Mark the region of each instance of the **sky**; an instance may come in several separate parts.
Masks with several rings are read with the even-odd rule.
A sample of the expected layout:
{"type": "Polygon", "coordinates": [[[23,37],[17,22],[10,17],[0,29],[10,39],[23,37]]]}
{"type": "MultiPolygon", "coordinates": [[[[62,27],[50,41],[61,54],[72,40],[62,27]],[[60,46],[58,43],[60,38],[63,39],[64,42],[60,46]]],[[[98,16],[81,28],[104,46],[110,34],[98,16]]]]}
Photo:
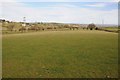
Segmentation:
{"type": "Polygon", "coordinates": [[[0,5],[0,19],[6,19],[6,20],[22,22],[23,21],[23,17],[26,17],[26,22],[50,22],[67,23],[74,23],[87,24],[91,23],[100,24],[118,24],[118,1],[116,0],[102,0],[98,2],[98,0],[92,0],[94,1],[86,0],[87,1],[79,0],[74,0],[74,3],[73,0],[68,0],[64,1],[58,0],[33,0],[29,1],[19,0],[4,0],[0,5]]]}

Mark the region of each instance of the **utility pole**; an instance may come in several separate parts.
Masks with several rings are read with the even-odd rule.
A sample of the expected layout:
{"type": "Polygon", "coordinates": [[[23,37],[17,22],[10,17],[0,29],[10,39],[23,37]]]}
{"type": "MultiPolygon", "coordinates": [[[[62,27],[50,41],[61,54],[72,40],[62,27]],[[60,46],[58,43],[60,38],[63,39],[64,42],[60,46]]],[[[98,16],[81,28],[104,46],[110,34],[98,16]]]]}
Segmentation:
{"type": "Polygon", "coordinates": [[[24,26],[25,28],[26,24],[26,17],[23,17],[23,22],[22,26],[24,26]]]}
{"type": "Polygon", "coordinates": [[[102,25],[104,28],[104,19],[102,19],[102,25]]]}
{"type": "Polygon", "coordinates": [[[91,23],[94,23],[94,18],[91,18],[91,23]]]}
{"type": "Polygon", "coordinates": [[[23,21],[25,24],[26,20],[26,17],[23,17],[23,21]]]}

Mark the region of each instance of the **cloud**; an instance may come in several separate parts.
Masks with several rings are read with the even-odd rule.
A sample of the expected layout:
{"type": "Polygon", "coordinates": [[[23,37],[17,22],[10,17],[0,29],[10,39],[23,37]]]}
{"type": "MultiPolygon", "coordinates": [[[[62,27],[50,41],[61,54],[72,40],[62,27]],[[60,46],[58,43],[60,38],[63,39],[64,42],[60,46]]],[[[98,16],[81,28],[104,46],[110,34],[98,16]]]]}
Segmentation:
{"type": "Polygon", "coordinates": [[[119,0],[1,0],[1,2],[17,2],[15,1],[20,2],[119,2],[119,0]]]}
{"type": "Polygon", "coordinates": [[[27,4],[23,3],[13,2],[12,3],[8,2],[9,3],[5,2],[2,6],[3,10],[2,8],[2,14],[1,18],[4,18],[8,20],[17,21],[22,21],[24,16],[26,17],[26,21],[29,22],[33,22],[37,21],[42,22],[40,21],[45,22],[56,22],[73,23],[89,23],[93,22],[97,24],[100,24],[102,19],[104,19],[105,23],[108,24],[117,24],[117,10],[113,9],[115,10],[104,11],[94,10],[88,8],[84,8],[78,7],[74,5],[65,3],[57,5],[53,5],[48,7],[29,7],[25,5],[27,4]]]}
{"type": "Polygon", "coordinates": [[[92,7],[97,7],[102,8],[100,7],[105,7],[107,5],[104,3],[98,3],[94,4],[90,4],[85,6],[92,7]]]}

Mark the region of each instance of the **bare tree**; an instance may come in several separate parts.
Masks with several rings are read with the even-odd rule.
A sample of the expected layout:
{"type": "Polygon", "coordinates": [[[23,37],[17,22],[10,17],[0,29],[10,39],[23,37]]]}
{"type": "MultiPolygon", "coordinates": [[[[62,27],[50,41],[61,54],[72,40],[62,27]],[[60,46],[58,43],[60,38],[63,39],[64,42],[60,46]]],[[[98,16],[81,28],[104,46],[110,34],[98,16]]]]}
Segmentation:
{"type": "Polygon", "coordinates": [[[9,31],[13,31],[13,30],[15,26],[13,22],[9,23],[9,27],[8,25],[7,28],[9,31]]]}
{"type": "Polygon", "coordinates": [[[92,23],[93,24],[90,24],[86,27],[91,30],[92,30],[96,28],[96,25],[92,23]]]}

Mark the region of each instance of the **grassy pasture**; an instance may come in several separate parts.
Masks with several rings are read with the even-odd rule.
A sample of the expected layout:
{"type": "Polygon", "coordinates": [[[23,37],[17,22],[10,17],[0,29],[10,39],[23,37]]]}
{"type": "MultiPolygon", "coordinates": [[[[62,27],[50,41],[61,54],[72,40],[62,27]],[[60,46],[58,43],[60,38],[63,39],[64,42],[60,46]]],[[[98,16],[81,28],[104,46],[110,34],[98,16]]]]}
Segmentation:
{"type": "Polygon", "coordinates": [[[120,29],[117,27],[104,27],[103,29],[114,31],[118,31],[120,29]]]}
{"type": "Polygon", "coordinates": [[[118,76],[117,72],[118,66],[117,67],[118,59],[118,35],[117,33],[113,33],[101,31],[94,31],[84,30],[86,31],[81,30],[79,31],[51,31],[35,32],[31,33],[13,34],[7,34],[3,35],[3,45],[2,43],[3,49],[3,77],[6,78],[12,77],[13,78],[31,78],[29,77],[36,78],[59,78],[59,77],[63,78],[67,77],[72,78],[70,77],[81,78],[103,78],[107,76],[105,75],[108,75],[113,78],[117,77],[118,76]]]}

